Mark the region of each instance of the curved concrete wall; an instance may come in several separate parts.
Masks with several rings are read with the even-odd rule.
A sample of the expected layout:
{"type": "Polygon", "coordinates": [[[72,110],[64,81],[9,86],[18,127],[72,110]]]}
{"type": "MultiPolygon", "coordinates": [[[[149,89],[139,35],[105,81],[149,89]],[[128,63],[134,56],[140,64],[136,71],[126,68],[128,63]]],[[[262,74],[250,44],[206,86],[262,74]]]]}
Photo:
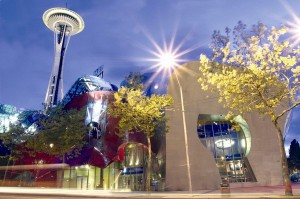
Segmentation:
{"type": "MultiPolygon", "coordinates": [[[[211,152],[203,146],[197,134],[197,120],[199,114],[226,114],[227,112],[223,107],[223,105],[218,103],[218,98],[210,92],[206,92],[202,90],[197,80],[200,76],[199,65],[199,61],[186,63],[178,68],[176,72],[183,91],[183,103],[185,108],[185,112],[188,142],[188,150],[190,162],[191,179],[192,185],[192,190],[215,189],[219,189],[221,180],[215,161],[211,152]]],[[[283,183],[282,178],[280,156],[277,138],[276,131],[272,124],[268,119],[259,117],[257,114],[250,114],[245,119],[249,125],[252,141],[251,151],[248,156],[249,161],[257,180],[257,183],[231,183],[231,187],[238,186],[252,186],[279,185],[283,183]]],[[[183,118],[181,108],[181,102],[179,86],[174,72],[170,78],[167,93],[173,97],[174,101],[173,108],[175,109],[167,111],[167,116],[171,120],[167,123],[170,127],[169,132],[166,136],[166,190],[181,191],[189,191],[189,182],[187,172],[186,155],[184,137],[183,118]]]]}

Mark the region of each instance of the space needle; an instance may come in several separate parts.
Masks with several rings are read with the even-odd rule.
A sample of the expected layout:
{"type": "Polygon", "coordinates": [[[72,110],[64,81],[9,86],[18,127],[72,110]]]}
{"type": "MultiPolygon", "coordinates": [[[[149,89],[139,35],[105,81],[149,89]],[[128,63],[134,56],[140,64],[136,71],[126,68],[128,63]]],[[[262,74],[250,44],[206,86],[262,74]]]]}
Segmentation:
{"type": "Polygon", "coordinates": [[[45,24],[50,30],[54,32],[54,61],[52,71],[50,77],[46,95],[45,100],[45,109],[57,105],[58,101],[58,97],[60,94],[60,101],[63,97],[63,68],[64,56],[66,52],[71,36],[80,33],[84,28],[84,22],[81,16],[75,12],[71,10],[65,8],[61,8],[51,8],[44,12],[43,16],[43,20],[45,24]]]}

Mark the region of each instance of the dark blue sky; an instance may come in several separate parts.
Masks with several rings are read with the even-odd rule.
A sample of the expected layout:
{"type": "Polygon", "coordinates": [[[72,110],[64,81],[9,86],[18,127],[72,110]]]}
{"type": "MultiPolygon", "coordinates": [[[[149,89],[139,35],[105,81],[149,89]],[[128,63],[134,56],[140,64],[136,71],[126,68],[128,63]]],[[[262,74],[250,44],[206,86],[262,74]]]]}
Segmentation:
{"type": "MultiPolygon", "coordinates": [[[[213,30],[224,30],[225,26],[232,27],[240,20],[250,26],[260,21],[270,26],[279,26],[293,20],[293,13],[300,16],[300,1],[256,0],[246,1],[234,0],[95,0],[68,0],[68,8],[75,11],[82,16],[85,22],[85,29],[79,34],[72,37],[66,54],[64,72],[64,87],[65,93],[78,77],[84,74],[91,74],[99,65],[104,65],[104,75],[105,79],[117,85],[131,71],[139,71],[146,72],[153,63],[148,62],[143,59],[154,57],[145,48],[156,50],[149,39],[149,35],[161,46],[165,39],[168,43],[176,33],[175,45],[179,45],[183,41],[182,50],[193,48],[194,50],[182,57],[190,61],[199,59],[199,55],[208,51],[208,44],[213,30]]],[[[22,108],[41,109],[53,63],[53,33],[44,25],[42,18],[43,12],[52,7],[65,7],[65,0],[0,0],[0,103],[10,104],[22,108]]],[[[293,115],[293,122],[290,127],[293,137],[297,137],[300,115],[297,110],[293,115]]]]}

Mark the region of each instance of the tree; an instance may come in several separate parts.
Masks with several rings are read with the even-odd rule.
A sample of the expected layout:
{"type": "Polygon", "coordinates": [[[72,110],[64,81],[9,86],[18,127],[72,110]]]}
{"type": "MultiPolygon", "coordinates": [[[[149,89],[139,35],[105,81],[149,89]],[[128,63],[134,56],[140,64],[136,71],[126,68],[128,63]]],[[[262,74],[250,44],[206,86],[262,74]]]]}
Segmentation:
{"type": "Polygon", "coordinates": [[[293,139],[290,145],[289,152],[289,159],[288,157],[289,168],[291,171],[295,169],[299,170],[300,168],[300,146],[297,140],[295,139],[293,139]]]}
{"type": "MultiPolygon", "coordinates": [[[[151,97],[147,97],[140,89],[129,88],[125,87],[121,87],[118,92],[114,93],[115,100],[109,108],[108,112],[111,116],[115,118],[119,118],[119,124],[118,122],[119,131],[118,136],[127,136],[128,133],[144,133],[147,139],[148,145],[148,154],[147,171],[146,190],[150,192],[151,174],[151,160],[152,156],[151,141],[151,137],[153,137],[156,131],[156,129],[164,125],[167,119],[164,115],[164,108],[171,105],[173,103],[173,99],[169,96],[165,96],[153,95],[151,97]]],[[[160,130],[164,130],[161,127],[160,130]]],[[[164,129],[166,132],[167,128],[164,129]]]]}
{"type": "Polygon", "coordinates": [[[213,33],[211,47],[213,51],[213,55],[211,60],[204,55],[200,55],[200,70],[204,75],[198,80],[203,90],[210,90],[219,94],[219,102],[224,104],[224,107],[229,108],[228,119],[236,114],[243,114],[249,112],[257,112],[262,115],[267,116],[273,124],[277,131],[282,165],[282,171],[285,187],[285,195],[292,195],[292,190],[288,172],[287,161],[284,146],[284,141],[281,127],[278,122],[280,118],[300,104],[300,99],[297,95],[299,91],[300,84],[298,79],[300,72],[300,66],[296,64],[300,61],[300,52],[299,48],[294,49],[290,43],[289,39],[283,40],[282,37],[287,31],[287,27],[277,29],[273,26],[270,30],[262,23],[253,26],[251,31],[247,31],[246,25],[240,22],[232,31],[227,27],[223,36],[218,30],[213,33]]]}
{"type": "Polygon", "coordinates": [[[300,159],[300,146],[297,140],[295,139],[293,139],[290,145],[289,154],[289,158],[294,159],[300,159]]]}
{"type": "Polygon", "coordinates": [[[17,122],[16,124],[11,124],[11,122],[7,131],[6,128],[3,128],[4,132],[0,134],[0,140],[1,154],[0,158],[6,161],[6,168],[2,182],[2,186],[4,183],[6,178],[8,166],[10,163],[14,164],[16,160],[22,158],[22,149],[20,145],[20,144],[24,142],[28,139],[29,135],[26,132],[21,123],[17,122]]]}
{"type": "Polygon", "coordinates": [[[30,138],[26,144],[26,148],[27,147],[34,150],[34,152],[43,152],[52,155],[58,155],[63,157],[63,163],[65,160],[65,154],[68,154],[67,158],[71,158],[75,155],[78,155],[80,150],[86,143],[84,139],[88,128],[84,125],[85,109],[77,110],[78,109],[65,110],[62,106],[58,106],[49,110],[49,112],[43,117],[38,120],[39,128],[39,132],[34,136],[30,138]]]}
{"type": "Polygon", "coordinates": [[[130,72],[129,76],[127,77],[125,77],[125,81],[127,85],[126,87],[131,88],[136,90],[138,89],[142,90],[144,87],[143,82],[142,84],[143,77],[140,72],[130,72]]]}

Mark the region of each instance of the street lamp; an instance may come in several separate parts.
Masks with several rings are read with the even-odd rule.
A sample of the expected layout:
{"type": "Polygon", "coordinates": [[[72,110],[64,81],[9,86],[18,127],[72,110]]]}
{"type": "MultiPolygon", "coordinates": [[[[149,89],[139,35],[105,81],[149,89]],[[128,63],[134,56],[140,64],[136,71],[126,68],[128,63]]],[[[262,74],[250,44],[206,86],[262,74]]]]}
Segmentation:
{"type": "Polygon", "coordinates": [[[189,183],[189,190],[191,193],[192,189],[191,177],[190,166],[189,153],[188,146],[189,148],[187,134],[186,120],[184,102],[182,88],[175,68],[174,67],[178,65],[177,60],[178,55],[177,57],[175,54],[171,53],[161,53],[159,57],[159,62],[161,67],[172,69],[171,68],[175,69],[173,70],[177,81],[180,93],[181,107],[182,114],[182,118],[184,134],[184,139],[186,156],[187,170],[188,179],[189,183]]]}

